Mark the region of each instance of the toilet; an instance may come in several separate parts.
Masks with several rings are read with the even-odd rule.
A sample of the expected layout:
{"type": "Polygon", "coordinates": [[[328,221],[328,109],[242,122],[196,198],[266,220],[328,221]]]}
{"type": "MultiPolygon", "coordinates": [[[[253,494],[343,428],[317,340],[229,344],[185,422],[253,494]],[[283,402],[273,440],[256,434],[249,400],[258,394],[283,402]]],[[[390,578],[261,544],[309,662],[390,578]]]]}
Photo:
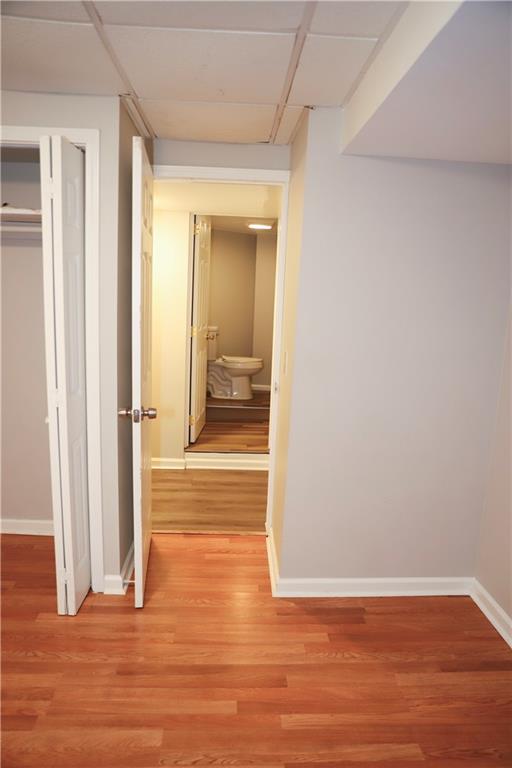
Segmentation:
{"type": "Polygon", "coordinates": [[[218,326],[209,326],[208,331],[208,355],[207,388],[208,392],[212,397],[220,399],[228,399],[247,400],[253,398],[251,383],[251,377],[263,369],[263,360],[258,358],[223,355],[217,358],[217,348],[218,326]]]}

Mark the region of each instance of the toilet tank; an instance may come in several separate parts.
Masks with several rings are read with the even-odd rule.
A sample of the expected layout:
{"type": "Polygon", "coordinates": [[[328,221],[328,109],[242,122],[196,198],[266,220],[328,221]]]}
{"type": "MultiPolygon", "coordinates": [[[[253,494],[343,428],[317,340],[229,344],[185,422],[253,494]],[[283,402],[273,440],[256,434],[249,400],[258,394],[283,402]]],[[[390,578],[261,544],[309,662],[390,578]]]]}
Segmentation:
{"type": "Polygon", "coordinates": [[[218,326],[208,326],[208,340],[207,359],[214,362],[217,358],[217,339],[219,331],[218,330],[218,326]]]}

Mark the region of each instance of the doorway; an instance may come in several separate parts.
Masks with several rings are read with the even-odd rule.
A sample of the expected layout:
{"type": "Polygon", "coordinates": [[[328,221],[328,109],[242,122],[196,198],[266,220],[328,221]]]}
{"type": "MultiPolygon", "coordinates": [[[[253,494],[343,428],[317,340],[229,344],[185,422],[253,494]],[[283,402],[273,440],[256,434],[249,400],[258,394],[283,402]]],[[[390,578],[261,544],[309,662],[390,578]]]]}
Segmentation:
{"type": "Polygon", "coordinates": [[[153,402],[160,414],[153,430],[153,530],[182,532],[265,533],[271,511],[268,489],[272,482],[273,426],[277,406],[280,344],[279,325],[282,308],[284,254],[283,227],[287,195],[287,173],[275,173],[280,179],[261,184],[257,171],[247,173],[255,180],[222,179],[222,169],[208,169],[219,173],[219,179],[201,179],[202,168],[194,169],[198,177],[192,181],[186,168],[187,179],[161,178],[167,172],[181,174],[183,169],[158,169],[155,181],[153,329],[153,402]],[[241,388],[230,387],[238,372],[223,369],[240,363],[244,378],[241,388]],[[261,224],[271,228],[257,231],[248,224],[261,224]],[[264,249],[259,233],[267,233],[264,249]]]}

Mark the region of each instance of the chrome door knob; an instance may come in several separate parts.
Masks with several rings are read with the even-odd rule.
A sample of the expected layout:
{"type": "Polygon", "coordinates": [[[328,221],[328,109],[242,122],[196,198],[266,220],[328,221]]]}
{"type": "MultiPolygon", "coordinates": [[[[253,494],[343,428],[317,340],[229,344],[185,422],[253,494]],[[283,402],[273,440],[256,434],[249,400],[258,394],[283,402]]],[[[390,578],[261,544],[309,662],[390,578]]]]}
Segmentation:
{"type": "Polygon", "coordinates": [[[140,411],[137,409],[132,409],[124,408],[118,410],[118,416],[128,418],[134,422],[139,423],[141,419],[140,415],[140,411]]]}
{"type": "Polygon", "coordinates": [[[146,418],[151,419],[156,419],[157,417],[157,409],[151,407],[146,409],[142,407],[141,413],[142,419],[146,418]]]}

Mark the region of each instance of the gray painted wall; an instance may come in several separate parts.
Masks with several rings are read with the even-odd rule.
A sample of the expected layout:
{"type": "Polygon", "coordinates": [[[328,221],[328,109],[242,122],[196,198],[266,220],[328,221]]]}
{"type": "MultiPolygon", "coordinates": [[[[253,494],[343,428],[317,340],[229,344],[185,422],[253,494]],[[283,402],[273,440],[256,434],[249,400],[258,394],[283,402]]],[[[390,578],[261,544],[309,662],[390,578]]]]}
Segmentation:
{"type": "Polygon", "coordinates": [[[486,488],[490,444],[498,398],[509,298],[509,182],[507,169],[499,166],[349,157],[339,155],[340,111],[319,108],[310,114],[307,142],[303,231],[286,486],[282,511],[277,513],[279,572],[286,577],[474,576],[477,544],[486,488]]]}
{"type": "MultiPolygon", "coordinates": [[[[1,411],[2,415],[1,426],[1,514],[4,519],[52,521],[52,509],[48,428],[45,421],[48,412],[45,361],[43,272],[41,239],[27,240],[20,232],[12,235],[2,235],[0,267],[1,271],[1,411]]],[[[38,162],[7,162],[4,155],[2,159],[2,200],[18,207],[40,208],[40,171],[38,162]]]]}

